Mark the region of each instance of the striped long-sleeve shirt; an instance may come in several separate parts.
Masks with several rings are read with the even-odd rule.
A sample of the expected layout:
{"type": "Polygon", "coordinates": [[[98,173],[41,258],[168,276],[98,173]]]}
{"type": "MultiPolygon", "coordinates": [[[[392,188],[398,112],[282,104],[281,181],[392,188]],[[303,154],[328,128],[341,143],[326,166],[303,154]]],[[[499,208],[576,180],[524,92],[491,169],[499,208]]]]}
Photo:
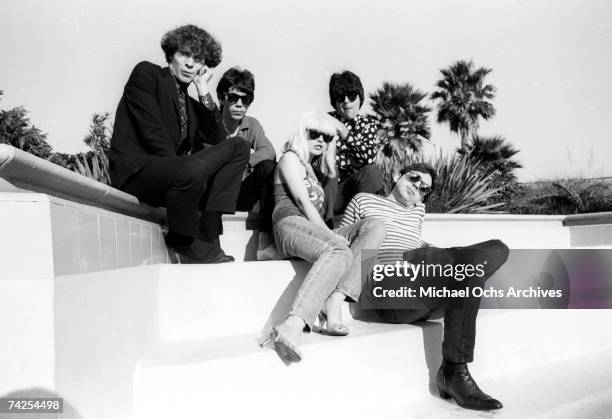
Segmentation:
{"type": "Polygon", "coordinates": [[[385,197],[366,193],[359,193],[353,197],[347,207],[340,225],[341,227],[346,226],[365,218],[374,218],[384,222],[387,232],[387,236],[378,254],[380,263],[393,263],[402,259],[403,252],[419,247],[421,243],[421,232],[425,211],[425,205],[421,203],[409,208],[402,205],[385,197]]]}

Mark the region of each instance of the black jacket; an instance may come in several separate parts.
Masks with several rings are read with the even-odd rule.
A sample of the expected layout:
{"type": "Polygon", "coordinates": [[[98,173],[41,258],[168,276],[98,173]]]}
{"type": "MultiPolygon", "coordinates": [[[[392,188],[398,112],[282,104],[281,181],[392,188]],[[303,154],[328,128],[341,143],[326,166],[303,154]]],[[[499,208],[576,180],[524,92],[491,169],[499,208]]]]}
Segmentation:
{"type": "Polygon", "coordinates": [[[178,96],[175,80],[168,67],[162,68],[157,65],[145,61],[139,63],[133,70],[125,87],[123,95],[117,108],[109,156],[111,182],[114,187],[121,188],[127,180],[153,158],[175,156],[187,150],[204,148],[204,143],[213,144],[217,143],[216,134],[216,112],[208,110],[199,102],[188,96],[187,109],[189,122],[187,138],[183,144],[179,144],[180,138],[178,96]]]}

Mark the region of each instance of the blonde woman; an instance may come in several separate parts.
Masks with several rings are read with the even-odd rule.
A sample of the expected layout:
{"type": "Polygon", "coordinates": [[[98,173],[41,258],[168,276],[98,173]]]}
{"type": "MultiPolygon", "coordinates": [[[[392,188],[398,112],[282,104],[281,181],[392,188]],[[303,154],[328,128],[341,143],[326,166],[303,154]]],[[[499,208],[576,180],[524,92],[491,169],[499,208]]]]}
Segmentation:
{"type": "Polygon", "coordinates": [[[284,256],[300,258],[313,264],[297,292],[288,315],[284,322],[274,328],[275,349],[283,361],[287,363],[300,361],[302,356],[298,348],[302,333],[310,331],[317,316],[322,313],[327,325],[321,324],[322,331],[330,335],[341,336],[348,334],[348,328],[342,324],[341,303],[346,300],[357,301],[361,290],[360,266],[362,249],[377,249],[384,241],[386,236],[384,223],[378,220],[365,220],[334,230],[329,229],[322,218],[324,194],[310,163],[316,156],[322,159],[320,171],[329,178],[335,178],[335,160],[336,138],[341,127],[339,122],[330,116],[322,113],[310,112],[302,114],[295,131],[285,145],[274,176],[274,188],[275,208],[272,216],[274,237],[277,249],[284,256]]]}

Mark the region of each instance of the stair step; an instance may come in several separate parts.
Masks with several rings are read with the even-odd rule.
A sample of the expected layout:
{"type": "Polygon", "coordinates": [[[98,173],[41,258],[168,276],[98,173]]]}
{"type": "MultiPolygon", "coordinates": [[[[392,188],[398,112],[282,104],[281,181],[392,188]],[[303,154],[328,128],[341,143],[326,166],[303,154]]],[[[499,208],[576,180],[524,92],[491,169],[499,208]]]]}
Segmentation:
{"type": "Polygon", "coordinates": [[[158,265],[157,273],[158,281],[158,306],[160,339],[165,342],[186,341],[196,341],[257,332],[281,322],[281,317],[286,314],[300,284],[310,265],[301,261],[268,261],[266,262],[238,262],[222,264],[200,265],[158,265]]]}
{"type": "MultiPolygon", "coordinates": [[[[408,400],[429,399],[431,384],[441,360],[440,350],[443,328],[438,322],[423,322],[420,326],[379,324],[351,321],[349,337],[329,337],[312,334],[306,336],[301,347],[304,357],[301,363],[285,366],[272,350],[257,348],[254,335],[197,342],[162,345],[150,352],[136,370],[134,386],[135,418],[200,417],[244,417],[251,416],[282,417],[291,412],[291,417],[320,417],[323,411],[327,417],[382,417],[379,410],[399,408],[408,400]]],[[[612,319],[612,311],[510,310],[484,310],[479,318],[476,362],[469,368],[479,381],[492,383],[514,374],[528,374],[527,370],[554,362],[612,349],[612,331],[605,331],[600,327],[612,319]]],[[[503,399],[496,386],[486,386],[487,390],[503,399]]],[[[556,387],[548,386],[544,389],[549,393],[556,387]]]]}
{"type": "MultiPolygon", "coordinates": [[[[587,418],[608,418],[612,409],[612,385],[610,379],[612,372],[612,351],[604,351],[548,364],[517,374],[485,381],[478,381],[481,388],[486,392],[502,401],[505,407],[491,415],[498,419],[511,418],[547,418],[564,419],[587,418]]],[[[463,418],[467,419],[488,414],[481,414],[461,408],[453,402],[434,397],[427,397],[413,402],[385,415],[378,416],[384,418],[408,418],[431,419],[443,417],[463,418]]]]}

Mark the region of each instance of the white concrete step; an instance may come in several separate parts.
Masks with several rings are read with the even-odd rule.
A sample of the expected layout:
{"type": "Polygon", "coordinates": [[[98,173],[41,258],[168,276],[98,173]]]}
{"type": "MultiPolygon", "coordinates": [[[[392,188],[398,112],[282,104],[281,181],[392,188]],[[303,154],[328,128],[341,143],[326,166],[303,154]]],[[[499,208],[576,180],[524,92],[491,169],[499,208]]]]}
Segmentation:
{"type": "Polygon", "coordinates": [[[381,406],[381,413],[378,418],[393,419],[398,418],[431,419],[451,417],[461,419],[469,419],[477,417],[493,417],[497,419],[514,418],[524,418],[543,419],[610,418],[612,414],[612,361],[612,351],[604,351],[548,364],[519,373],[490,380],[478,381],[483,390],[502,401],[504,408],[493,413],[475,412],[461,408],[453,402],[430,396],[410,402],[387,411],[381,406]]]}
{"type": "MultiPolygon", "coordinates": [[[[258,348],[253,335],[198,342],[161,345],[147,355],[136,371],[134,385],[134,410],[136,418],[199,417],[365,417],[380,417],[381,406],[391,411],[404,405],[406,401],[428,398],[434,376],[441,361],[440,349],[443,329],[437,322],[427,322],[420,326],[376,324],[353,321],[349,337],[337,338],[309,334],[301,347],[304,357],[303,362],[286,367],[272,350],[258,348]]],[[[480,382],[499,379],[560,360],[580,357],[587,354],[612,350],[612,332],[600,327],[612,319],[612,311],[491,310],[479,316],[476,361],[470,369],[480,382]]],[[[550,394],[553,388],[542,389],[538,396],[550,394]]],[[[494,395],[496,389],[484,387],[494,395]]]]}
{"type": "Polygon", "coordinates": [[[158,265],[156,274],[158,279],[157,292],[158,318],[160,339],[165,342],[196,341],[250,333],[255,334],[280,322],[289,310],[290,305],[310,265],[301,261],[268,261],[264,262],[238,262],[213,265],[158,265]]]}

